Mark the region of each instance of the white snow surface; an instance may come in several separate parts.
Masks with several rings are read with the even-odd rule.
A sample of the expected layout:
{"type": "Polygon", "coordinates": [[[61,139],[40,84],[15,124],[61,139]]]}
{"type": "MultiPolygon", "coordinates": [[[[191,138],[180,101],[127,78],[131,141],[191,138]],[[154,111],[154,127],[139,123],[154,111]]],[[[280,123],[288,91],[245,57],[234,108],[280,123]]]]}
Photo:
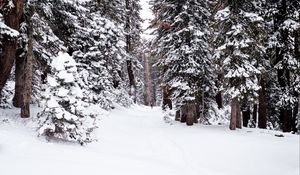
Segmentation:
{"type": "Polygon", "coordinates": [[[78,175],[92,174],[115,175],[121,174],[126,175],[299,175],[299,136],[283,133],[284,137],[275,137],[275,134],[283,134],[279,132],[264,130],[243,128],[242,130],[230,131],[227,126],[210,126],[196,125],[189,127],[180,123],[168,124],[163,121],[163,114],[160,108],[154,108],[139,106],[134,106],[127,109],[119,107],[112,112],[104,114],[99,124],[99,128],[96,132],[99,141],[83,146],[71,143],[49,142],[42,138],[37,138],[33,119],[18,119],[19,110],[14,109],[0,110],[0,175],[63,175],[67,174],[78,175]]]}

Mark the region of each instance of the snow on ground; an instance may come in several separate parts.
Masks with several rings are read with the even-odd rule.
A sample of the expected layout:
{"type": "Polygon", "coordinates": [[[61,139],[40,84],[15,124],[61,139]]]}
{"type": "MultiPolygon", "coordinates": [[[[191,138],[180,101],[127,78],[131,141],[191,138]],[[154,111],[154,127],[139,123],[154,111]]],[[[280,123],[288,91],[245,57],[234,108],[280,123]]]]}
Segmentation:
{"type": "Polygon", "coordinates": [[[161,110],[157,108],[153,109],[141,106],[135,106],[128,109],[118,108],[108,115],[104,116],[97,131],[98,141],[83,147],[76,144],[72,144],[48,142],[36,136],[35,128],[28,119],[23,122],[15,116],[8,122],[3,122],[4,118],[11,117],[4,111],[0,109],[0,175],[45,175],[62,174],[83,175],[87,174],[122,175],[244,175],[299,175],[299,135],[284,134],[285,137],[274,137],[278,132],[254,129],[245,129],[234,131],[227,130],[228,126],[210,126],[196,125],[188,128],[185,124],[177,123],[172,125],[164,123],[161,110]]]}

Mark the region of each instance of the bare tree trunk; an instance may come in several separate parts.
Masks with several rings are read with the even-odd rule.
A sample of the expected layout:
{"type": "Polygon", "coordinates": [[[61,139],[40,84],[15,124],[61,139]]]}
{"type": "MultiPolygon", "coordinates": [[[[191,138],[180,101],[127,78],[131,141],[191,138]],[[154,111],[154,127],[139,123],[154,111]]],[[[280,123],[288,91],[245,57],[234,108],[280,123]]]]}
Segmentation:
{"type": "Polygon", "coordinates": [[[30,18],[28,21],[28,49],[27,58],[24,65],[25,66],[24,71],[23,78],[24,76],[24,84],[23,99],[22,97],[23,102],[21,110],[21,117],[24,118],[29,118],[30,116],[30,103],[32,91],[32,77],[33,51],[33,32],[31,20],[30,18]]]}
{"type": "Polygon", "coordinates": [[[177,110],[176,113],[175,117],[175,121],[180,121],[180,110],[177,110]]]}
{"type": "MultiPolygon", "coordinates": [[[[293,132],[297,133],[298,131],[297,124],[297,120],[300,120],[296,117],[298,117],[299,109],[299,101],[300,100],[298,100],[295,105],[294,107],[293,114],[292,129],[293,132]]],[[[299,97],[297,98],[299,99],[299,97]]]]}
{"type": "Polygon", "coordinates": [[[196,108],[196,107],[194,103],[190,103],[188,104],[187,105],[187,110],[186,123],[188,126],[192,126],[194,124],[196,116],[195,118],[196,108]]]}
{"type": "Polygon", "coordinates": [[[181,106],[181,116],[180,121],[181,123],[185,123],[187,121],[187,117],[188,109],[186,105],[182,105],[184,106],[181,106]]]}
{"type": "Polygon", "coordinates": [[[172,108],[172,102],[171,98],[172,92],[169,86],[167,85],[163,87],[163,110],[166,110],[168,108],[172,110],[173,106],[172,108]]]}
{"type": "Polygon", "coordinates": [[[252,123],[253,127],[256,127],[257,117],[257,111],[258,105],[256,104],[254,104],[253,108],[253,112],[252,123]]]}
{"type": "Polygon", "coordinates": [[[249,107],[248,106],[245,110],[244,109],[242,113],[243,115],[242,119],[243,117],[243,127],[248,127],[248,123],[250,119],[250,116],[251,112],[249,107]]]}
{"type": "Polygon", "coordinates": [[[220,91],[216,96],[216,102],[217,104],[219,109],[223,108],[222,95],[222,94],[220,91]]]}
{"type": "Polygon", "coordinates": [[[150,64],[148,58],[144,55],[146,54],[143,54],[144,66],[144,71],[145,87],[145,105],[149,106],[153,105],[152,106],[156,105],[153,103],[155,103],[153,97],[154,92],[153,91],[153,80],[152,80],[150,64]]]}
{"type": "MultiPolygon", "coordinates": [[[[216,102],[218,106],[219,109],[223,108],[223,100],[222,91],[219,91],[216,96],[215,99],[216,97],[216,102]]],[[[219,73],[218,76],[218,80],[217,84],[222,84],[220,82],[224,81],[223,80],[223,74],[219,73]]]]}
{"type": "Polygon", "coordinates": [[[236,127],[240,129],[242,128],[242,123],[241,108],[240,103],[237,99],[237,108],[236,106],[237,109],[236,114],[237,112],[236,117],[237,115],[236,124],[237,124],[236,127]]]}
{"type": "MultiPolygon", "coordinates": [[[[4,35],[2,43],[3,43],[3,49],[2,54],[0,57],[0,94],[10,75],[15,59],[17,47],[17,40],[4,35]]],[[[23,14],[23,8],[24,4],[23,0],[13,0],[14,6],[13,8],[8,10],[3,13],[5,24],[11,28],[17,30],[18,32],[19,28],[19,21],[23,14]]],[[[9,0],[5,0],[7,1],[2,2],[3,4],[7,4],[9,0]]]]}
{"type": "Polygon", "coordinates": [[[232,130],[235,130],[237,125],[237,114],[238,108],[237,110],[238,104],[237,106],[238,100],[238,98],[236,97],[232,99],[231,104],[231,113],[230,124],[229,128],[232,130]]]}
{"type": "MultiPolygon", "coordinates": [[[[136,103],[137,98],[136,93],[136,85],[133,68],[132,61],[132,60],[133,59],[129,58],[126,63],[127,63],[127,69],[129,81],[129,88],[130,86],[129,94],[134,97],[134,102],[136,103]]],[[[126,18],[125,31],[127,32],[126,37],[126,51],[131,55],[133,50],[132,45],[132,37],[130,33],[131,33],[130,20],[128,15],[127,13],[126,18]]],[[[130,1],[128,0],[125,1],[126,9],[129,12],[131,10],[130,7],[130,1]]]]}
{"type": "Polygon", "coordinates": [[[17,51],[16,55],[15,68],[15,92],[13,100],[13,105],[16,107],[20,108],[22,107],[23,99],[24,81],[24,75],[26,64],[26,56],[28,55],[24,55],[24,53],[25,49],[21,48],[20,47],[17,51]]]}
{"type": "Polygon", "coordinates": [[[263,75],[262,74],[261,81],[261,88],[259,92],[259,105],[258,116],[259,114],[258,119],[258,127],[264,129],[266,129],[267,125],[267,105],[266,101],[265,82],[263,75]]]}
{"type": "Polygon", "coordinates": [[[291,132],[292,122],[292,117],[291,119],[292,114],[292,110],[287,109],[285,110],[281,110],[281,115],[283,116],[282,131],[285,132],[291,132]]]}

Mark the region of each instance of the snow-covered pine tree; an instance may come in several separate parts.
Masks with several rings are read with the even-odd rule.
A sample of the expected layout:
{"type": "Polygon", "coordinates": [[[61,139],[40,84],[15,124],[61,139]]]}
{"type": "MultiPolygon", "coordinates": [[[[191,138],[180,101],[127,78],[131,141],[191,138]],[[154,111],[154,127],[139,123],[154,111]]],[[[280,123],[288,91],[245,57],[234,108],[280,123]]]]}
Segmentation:
{"type": "Polygon", "coordinates": [[[91,3],[96,3],[97,7],[97,10],[102,17],[119,24],[124,24],[126,19],[126,10],[125,1],[123,0],[90,0],[91,3]]]}
{"type": "Polygon", "coordinates": [[[137,57],[138,57],[138,49],[141,45],[141,36],[140,36],[142,32],[141,25],[142,20],[140,16],[141,7],[140,5],[140,1],[138,0],[125,0],[125,5],[126,11],[124,28],[125,32],[125,38],[127,57],[126,63],[127,65],[127,71],[129,82],[129,93],[132,97],[135,103],[136,101],[137,103],[137,93],[138,87],[142,87],[141,81],[137,79],[139,78],[138,71],[141,67],[140,62],[137,57]]]}
{"type": "Polygon", "coordinates": [[[256,13],[255,8],[255,1],[250,1],[230,0],[224,9],[218,11],[215,16],[217,28],[214,41],[217,47],[214,54],[215,59],[222,63],[222,67],[225,77],[224,87],[230,95],[232,100],[231,104],[232,108],[230,129],[241,128],[241,108],[240,103],[242,100],[248,102],[244,105],[248,106],[254,103],[257,99],[258,95],[258,91],[260,88],[257,76],[263,71],[262,60],[264,58],[265,50],[263,46],[264,38],[263,18],[256,13]]]}
{"type": "Polygon", "coordinates": [[[79,84],[81,80],[77,71],[77,65],[74,59],[66,53],[59,53],[59,56],[52,61],[51,66],[51,70],[52,74],[47,76],[47,81],[46,88],[44,93],[46,100],[44,108],[38,115],[40,127],[39,130],[39,135],[45,136],[51,139],[55,138],[70,141],[76,141],[82,144],[87,143],[92,141],[90,134],[93,130],[95,128],[94,124],[95,116],[91,114],[87,114],[83,109],[89,106],[83,100],[83,95],[82,90],[79,84]]]}
{"type": "Polygon", "coordinates": [[[269,34],[270,35],[268,45],[268,52],[271,58],[272,67],[276,68],[272,70],[272,76],[273,80],[270,81],[273,90],[270,91],[272,112],[271,115],[272,122],[276,127],[276,121],[280,122],[280,127],[283,131],[288,132],[292,131],[297,132],[296,124],[297,122],[298,104],[299,88],[298,90],[299,82],[300,57],[299,54],[299,41],[300,19],[299,15],[300,1],[280,0],[278,1],[268,1],[266,7],[268,23],[269,27],[273,29],[269,34]]]}
{"type": "MultiPolygon", "coordinates": [[[[74,58],[78,63],[78,70],[85,88],[84,91],[86,98],[85,100],[90,103],[98,104],[102,107],[107,109],[112,108],[114,102],[126,105],[130,103],[126,86],[125,75],[123,69],[126,63],[124,47],[125,47],[122,28],[117,26],[116,23],[108,19],[108,14],[104,15],[100,4],[105,2],[97,2],[93,0],[89,1],[71,1],[59,0],[54,2],[49,0],[43,0],[36,3],[36,13],[33,19],[34,20],[35,40],[37,44],[34,45],[35,55],[39,59],[38,66],[41,67],[37,73],[44,79],[49,72],[49,65],[52,59],[57,55],[59,51],[67,51],[71,56],[73,53],[74,58]]],[[[34,90],[39,89],[40,85],[36,85],[34,90]]],[[[118,7],[110,8],[112,10],[118,7]]],[[[118,5],[118,3],[111,3],[113,4],[118,5]]]]}
{"type": "Polygon", "coordinates": [[[122,28],[118,27],[116,23],[102,17],[102,15],[95,3],[92,1],[84,5],[85,9],[89,11],[79,18],[78,19],[78,23],[74,33],[72,35],[72,39],[68,41],[70,43],[69,48],[70,54],[73,54],[75,59],[80,63],[79,69],[79,73],[87,90],[85,91],[86,97],[88,102],[98,104],[105,109],[109,109],[114,107],[113,103],[118,103],[126,106],[131,103],[126,86],[125,76],[123,69],[126,63],[126,59],[125,44],[123,38],[124,34],[122,28]]]}
{"type": "Polygon", "coordinates": [[[214,82],[209,44],[210,29],[209,26],[209,19],[211,15],[209,5],[209,1],[192,0],[186,1],[173,1],[169,0],[161,1],[156,1],[154,0],[149,2],[153,5],[153,11],[156,17],[153,21],[153,25],[157,27],[156,32],[157,36],[153,44],[155,47],[154,52],[159,59],[158,64],[160,68],[162,82],[166,87],[170,87],[169,91],[173,91],[172,95],[176,108],[179,109],[187,105],[198,106],[201,101],[209,101],[209,95],[213,94],[214,90],[214,82]]]}

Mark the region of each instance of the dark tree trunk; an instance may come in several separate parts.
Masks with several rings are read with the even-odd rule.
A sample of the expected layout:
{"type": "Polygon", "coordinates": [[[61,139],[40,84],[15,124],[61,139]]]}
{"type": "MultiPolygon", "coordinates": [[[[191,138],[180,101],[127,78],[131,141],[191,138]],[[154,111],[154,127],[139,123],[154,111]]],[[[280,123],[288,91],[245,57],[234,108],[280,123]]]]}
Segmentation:
{"type": "MultiPolygon", "coordinates": [[[[129,94],[134,97],[134,102],[136,103],[137,98],[136,95],[136,86],[134,74],[132,60],[133,59],[129,58],[126,63],[127,63],[127,69],[129,81],[130,90],[129,94]]],[[[133,45],[132,41],[131,30],[130,24],[131,22],[129,18],[129,14],[127,14],[126,17],[125,31],[127,32],[126,37],[126,50],[129,55],[131,55],[133,50],[132,45],[133,45]]],[[[126,7],[126,11],[128,12],[133,9],[130,9],[130,0],[126,0],[125,3],[126,7]]]]}
{"type": "Polygon", "coordinates": [[[282,120],[282,131],[285,132],[291,132],[292,124],[292,110],[286,109],[282,109],[280,112],[281,116],[283,117],[282,120]]]}
{"type": "Polygon", "coordinates": [[[26,55],[24,55],[24,49],[18,49],[16,54],[15,69],[15,92],[13,100],[13,105],[16,107],[20,108],[22,107],[23,99],[24,81],[24,74],[26,63],[26,55]]]}
{"type": "Polygon", "coordinates": [[[236,122],[237,126],[236,127],[240,129],[242,128],[242,123],[241,108],[239,100],[237,103],[237,107],[236,107],[237,109],[236,114],[237,112],[236,116],[237,116],[236,122]]]}
{"type": "Polygon", "coordinates": [[[267,109],[266,94],[266,90],[264,77],[262,75],[261,79],[261,83],[260,81],[261,88],[259,92],[259,101],[258,118],[258,128],[266,129],[267,127],[267,109]]]}
{"type": "Polygon", "coordinates": [[[186,105],[183,105],[181,108],[181,116],[180,121],[181,123],[185,123],[187,120],[187,116],[188,110],[186,105]]]}
{"type": "Polygon", "coordinates": [[[186,124],[189,126],[193,125],[195,122],[196,119],[197,121],[196,116],[196,107],[195,103],[191,103],[187,104],[187,111],[186,124]]]}
{"type": "Polygon", "coordinates": [[[256,127],[257,115],[257,111],[258,105],[256,104],[254,104],[253,111],[252,124],[254,128],[256,127]]]}
{"type": "Polygon", "coordinates": [[[216,102],[218,106],[219,109],[223,108],[223,101],[222,96],[222,92],[218,92],[218,94],[216,96],[216,102]]]}
{"type": "MultiPolygon", "coordinates": [[[[218,106],[219,109],[223,108],[223,100],[222,91],[219,91],[216,96],[215,99],[216,97],[216,102],[218,106]]],[[[221,86],[222,83],[221,83],[223,80],[223,74],[219,73],[218,76],[218,82],[215,83],[219,86],[221,86]]]]}
{"type": "Polygon", "coordinates": [[[180,110],[177,110],[176,113],[175,117],[175,121],[180,121],[180,110]]]}
{"type": "Polygon", "coordinates": [[[24,62],[24,70],[23,74],[24,88],[22,96],[23,97],[22,99],[21,116],[23,118],[29,118],[30,116],[30,103],[32,91],[32,75],[33,57],[33,30],[32,26],[31,19],[28,19],[28,51],[26,59],[24,62]]]}
{"type": "Polygon", "coordinates": [[[229,128],[232,130],[235,130],[237,125],[237,114],[238,108],[237,110],[238,106],[238,98],[236,97],[232,99],[231,104],[231,113],[230,124],[229,128]]]}
{"type": "Polygon", "coordinates": [[[243,127],[248,127],[248,123],[250,119],[250,116],[251,112],[249,107],[248,106],[245,110],[244,109],[242,113],[243,115],[243,127]]]}
{"type": "Polygon", "coordinates": [[[172,109],[172,102],[171,98],[172,92],[169,86],[167,84],[164,88],[163,86],[163,110],[166,110],[167,108],[172,109]]]}
{"type": "Polygon", "coordinates": [[[297,118],[299,110],[299,100],[298,100],[295,105],[294,108],[293,112],[292,127],[292,131],[296,133],[298,132],[297,123],[298,118],[297,118]]]}
{"type": "MultiPolygon", "coordinates": [[[[2,43],[3,45],[3,49],[2,54],[0,57],[0,94],[10,75],[15,59],[17,47],[17,41],[15,38],[11,38],[5,35],[4,34],[2,43]]],[[[18,31],[19,29],[19,21],[23,14],[23,8],[24,4],[23,0],[13,0],[14,6],[14,8],[4,12],[3,15],[5,23],[9,27],[18,31]]],[[[8,1],[7,0],[2,3],[4,4],[8,3],[8,1]]]]}

